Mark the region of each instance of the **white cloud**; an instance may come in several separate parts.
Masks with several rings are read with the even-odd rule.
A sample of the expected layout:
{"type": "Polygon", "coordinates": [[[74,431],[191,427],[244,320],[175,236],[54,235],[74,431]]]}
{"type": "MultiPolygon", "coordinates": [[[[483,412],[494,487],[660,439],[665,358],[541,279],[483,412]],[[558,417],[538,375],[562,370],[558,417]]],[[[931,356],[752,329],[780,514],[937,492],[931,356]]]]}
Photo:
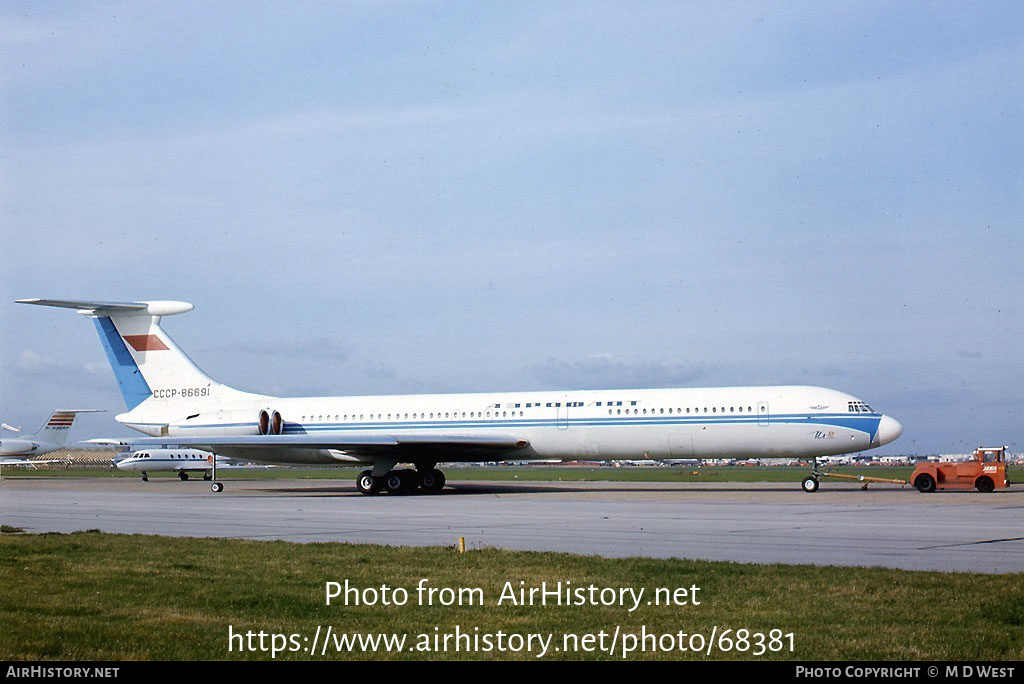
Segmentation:
{"type": "Polygon", "coordinates": [[[26,375],[39,375],[68,374],[73,375],[84,371],[90,374],[97,374],[107,367],[105,364],[75,362],[55,359],[41,354],[33,350],[24,350],[19,355],[16,364],[16,368],[26,375]]]}

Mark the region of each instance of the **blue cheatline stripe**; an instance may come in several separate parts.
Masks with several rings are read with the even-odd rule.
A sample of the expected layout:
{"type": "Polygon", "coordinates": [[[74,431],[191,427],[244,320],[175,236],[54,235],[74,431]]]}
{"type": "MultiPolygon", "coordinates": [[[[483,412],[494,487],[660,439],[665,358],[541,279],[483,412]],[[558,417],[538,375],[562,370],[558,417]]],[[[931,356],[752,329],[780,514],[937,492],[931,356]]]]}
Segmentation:
{"type": "Polygon", "coordinates": [[[149,397],[152,393],[140,370],[129,352],[116,328],[109,317],[101,317],[94,319],[102,343],[126,404],[129,410],[133,409],[149,397]]]}
{"type": "MultiPolygon", "coordinates": [[[[858,415],[836,414],[785,414],[765,416],[666,416],[594,417],[569,419],[570,426],[633,426],[638,425],[661,426],[757,424],[761,421],[766,421],[770,424],[800,424],[851,429],[867,433],[873,441],[881,418],[879,414],[858,415]]],[[[563,419],[550,418],[536,419],[523,418],[514,420],[472,419],[461,421],[411,421],[303,424],[286,422],[282,434],[308,434],[320,432],[341,432],[350,431],[420,429],[548,428],[566,424],[563,419]]],[[[197,429],[257,426],[254,422],[177,426],[181,428],[197,429]]]]}

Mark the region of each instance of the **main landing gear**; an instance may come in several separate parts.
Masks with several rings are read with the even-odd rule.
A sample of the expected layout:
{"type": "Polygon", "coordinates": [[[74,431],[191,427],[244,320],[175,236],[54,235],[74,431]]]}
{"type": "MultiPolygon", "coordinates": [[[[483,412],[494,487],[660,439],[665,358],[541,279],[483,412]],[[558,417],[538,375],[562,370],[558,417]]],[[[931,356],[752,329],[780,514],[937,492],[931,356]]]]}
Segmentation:
{"type": "Polygon", "coordinates": [[[384,491],[391,494],[434,493],[440,493],[445,485],[446,480],[444,472],[432,467],[414,470],[410,469],[391,470],[379,477],[373,475],[373,470],[362,471],[356,478],[356,485],[359,492],[365,495],[374,495],[384,491]]]}

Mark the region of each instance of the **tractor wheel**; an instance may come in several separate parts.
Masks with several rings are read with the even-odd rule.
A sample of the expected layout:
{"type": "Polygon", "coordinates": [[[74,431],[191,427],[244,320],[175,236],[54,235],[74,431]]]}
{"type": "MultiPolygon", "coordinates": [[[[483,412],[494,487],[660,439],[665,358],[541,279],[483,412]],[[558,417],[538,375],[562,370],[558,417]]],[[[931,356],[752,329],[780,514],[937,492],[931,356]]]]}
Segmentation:
{"type": "Polygon", "coordinates": [[[930,493],[936,491],[936,480],[929,474],[925,473],[918,476],[914,481],[914,485],[921,493],[930,493]]]}

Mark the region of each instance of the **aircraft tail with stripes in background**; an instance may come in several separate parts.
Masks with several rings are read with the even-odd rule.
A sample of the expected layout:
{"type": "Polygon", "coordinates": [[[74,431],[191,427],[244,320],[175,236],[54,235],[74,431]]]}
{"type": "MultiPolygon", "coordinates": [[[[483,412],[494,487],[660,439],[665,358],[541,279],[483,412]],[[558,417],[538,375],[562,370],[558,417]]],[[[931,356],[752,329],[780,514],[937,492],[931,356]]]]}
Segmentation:
{"type": "MultiPolygon", "coordinates": [[[[54,411],[37,432],[31,434],[19,433],[16,438],[0,438],[0,458],[5,460],[5,465],[9,465],[29,463],[39,463],[39,461],[16,461],[8,460],[15,457],[28,456],[36,456],[48,453],[61,448],[66,444],[69,433],[78,413],[100,412],[96,410],[71,410],[59,409],[54,411]]],[[[5,428],[11,431],[17,430],[4,424],[5,428]]]]}

